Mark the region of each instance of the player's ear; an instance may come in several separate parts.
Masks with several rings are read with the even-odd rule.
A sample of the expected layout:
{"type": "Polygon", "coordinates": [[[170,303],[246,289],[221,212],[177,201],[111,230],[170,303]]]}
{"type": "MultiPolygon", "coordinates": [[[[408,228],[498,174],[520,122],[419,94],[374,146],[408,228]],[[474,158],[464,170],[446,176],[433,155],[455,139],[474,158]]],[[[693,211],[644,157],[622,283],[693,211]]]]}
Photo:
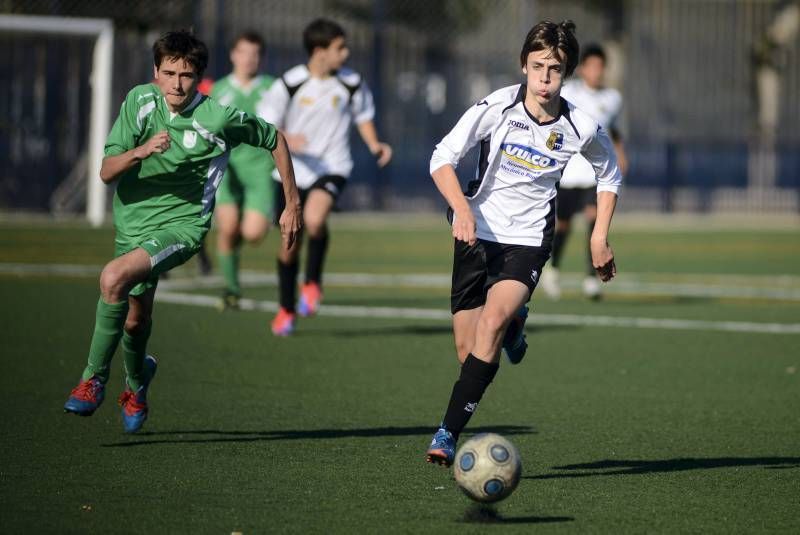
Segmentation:
{"type": "Polygon", "coordinates": [[[155,65],[154,64],[153,71],[153,75],[154,79],[158,79],[158,67],[155,65]]]}

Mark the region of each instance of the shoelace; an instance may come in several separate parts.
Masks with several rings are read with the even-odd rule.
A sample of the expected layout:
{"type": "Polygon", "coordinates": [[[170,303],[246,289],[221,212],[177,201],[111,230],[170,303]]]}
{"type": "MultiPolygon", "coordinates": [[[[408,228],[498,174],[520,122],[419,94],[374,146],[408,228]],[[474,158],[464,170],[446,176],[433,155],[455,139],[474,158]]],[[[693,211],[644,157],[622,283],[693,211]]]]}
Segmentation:
{"type": "Polygon", "coordinates": [[[132,413],[138,412],[147,408],[146,404],[139,402],[135,393],[127,389],[123,391],[118,400],[118,404],[125,409],[127,412],[132,413]]]}
{"type": "Polygon", "coordinates": [[[90,379],[91,380],[81,381],[71,392],[71,396],[81,400],[95,402],[98,392],[102,387],[101,382],[90,379]]]}

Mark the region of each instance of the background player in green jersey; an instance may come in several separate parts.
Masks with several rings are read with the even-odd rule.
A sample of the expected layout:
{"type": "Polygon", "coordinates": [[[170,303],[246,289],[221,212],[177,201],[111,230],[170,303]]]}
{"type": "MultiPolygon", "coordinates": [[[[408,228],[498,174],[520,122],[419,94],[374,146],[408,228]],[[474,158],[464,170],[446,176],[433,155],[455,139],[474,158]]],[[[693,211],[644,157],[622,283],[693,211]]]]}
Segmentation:
{"type": "Polygon", "coordinates": [[[101,296],[97,306],[95,325],[86,367],[80,382],[72,391],[64,407],[64,411],[89,416],[102,404],[111,360],[121,338],[126,370],[126,388],[119,400],[125,432],[140,430],[148,411],[146,393],[156,369],[156,360],[145,352],[151,331],[153,302],[159,274],[185,262],[196,253],[209,228],[217,189],[223,177],[231,148],[245,143],[272,151],[288,202],[279,220],[285,247],[292,244],[300,227],[302,218],[291,159],[284,139],[273,125],[237,109],[223,106],[197,92],[197,87],[208,60],[208,48],[188,31],[165,33],[154,45],[154,82],[133,88],[128,94],[107,140],[100,176],[105,183],[118,182],[113,205],[116,234],[115,258],[104,267],[100,277],[101,296]]]}
{"type": "MultiPolygon", "coordinates": [[[[232,150],[228,168],[217,195],[216,219],[218,264],[225,281],[225,288],[222,301],[222,308],[236,308],[241,294],[238,272],[239,268],[240,248],[242,240],[255,244],[263,239],[269,227],[273,210],[273,188],[270,177],[274,164],[269,151],[246,145],[241,145],[232,150]]],[[[262,94],[272,85],[274,78],[268,75],[259,74],[259,66],[264,53],[264,42],[260,35],[250,30],[239,35],[234,42],[230,52],[230,59],[233,66],[233,72],[215,83],[211,95],[222,105],[233,106],[250,114],[255,114],[255,107],[262,94]]]]}

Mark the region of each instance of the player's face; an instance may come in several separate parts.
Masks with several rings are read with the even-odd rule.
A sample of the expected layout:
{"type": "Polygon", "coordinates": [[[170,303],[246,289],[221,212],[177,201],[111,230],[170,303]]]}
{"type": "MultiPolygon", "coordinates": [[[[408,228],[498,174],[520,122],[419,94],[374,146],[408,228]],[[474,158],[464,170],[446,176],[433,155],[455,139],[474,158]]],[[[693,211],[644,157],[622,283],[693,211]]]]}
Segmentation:
{"type": "Polygon", "coordinates": [[[194,68],[183,59],[165,57],[158,67],[154,68],[154,78],[164,97],[171,112],[179,112],[194,98],[200,78],[194,68]]]}
{"type": "Polygon", "coordinates": [[[597,89],[601,87],[603,83],[605,64],[604,60],[601,57],[593,55],[586,58],[581,65],[579,71],[580,76],[589,87],[597,89]]]}
{"type": "Polygon", "coordinates": [[[526,76],[528,89],[539,104],[544,105],[559,97],[566,65],[562,58],[562,54],[549,50],[532,51],[528,56],[526,64],[523,68],[523,72],[526,76]]]}
{"type": "Polygon", "coordinates": [[[236,74],[248,78],[254,77],[258,72],[261,59],[261,48],[259,44],[248,41],[244,39],[240,39],[230,53],[230,59],[233,65],[233,69],[236,74]]]}
{"type": "Polygon", "coordinates": [[[326,65],[330,71],[334,71],[340,69],[344,64],[349,56],[349,48],[348,48],[344,37],[339,36],[333,39],[328,47],[323,52],[323,58],[326,65]]]}

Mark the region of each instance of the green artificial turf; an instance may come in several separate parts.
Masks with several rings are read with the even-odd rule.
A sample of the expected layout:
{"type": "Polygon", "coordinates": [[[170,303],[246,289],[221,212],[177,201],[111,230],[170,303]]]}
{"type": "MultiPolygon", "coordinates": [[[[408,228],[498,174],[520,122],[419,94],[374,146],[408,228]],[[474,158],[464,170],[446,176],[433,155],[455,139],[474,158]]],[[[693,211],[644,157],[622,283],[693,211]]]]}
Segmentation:
{"type": "MultiPolygon", "coordinates": [[[[798,532],[800,524],[800,334],[528,325],[529,353],[519,366],[504,364],[466,432],[493,431],[508,436],[520,449],[524,474],[516,493],[492,509],[478,509],[457,489],[450,470],[427,465],[422,458],[458,373],[449,322],[322,316],[300,322],[295,337],[277,340],[269,332],[269,313],[247,311],[219,313],[215,309],[158,302],[150,350],[160,361],[150,394],[151,416],[138,436],[124,436],[115,399],[122,388],[122,360],[118,354],[104,405],[90,419],[63,414],[61,407],[84,366],[97,297],[96,276],[0,275],[3,432],[0,439],[0,531],[4,533],[420,533],[460,533],[553,531],[558,532],[798,532]]],[[[798,232],[705,232],[661,231],[655,238],[636,228],[623,228],[614,242],[620,264],[658,280],[681,281],[683,277],[741,277],[763,286],[772,275],[789,275],[787,285],[796,291],[800,249],[798,232]]],[[[332,272],[393,273],[448,273],[451,238],[436,225],[411,224],[393,229],[354,225],[335,227],[329,266],[332,272]]],[[[800,302],[795,300],[688,298],[610,293],[602,303],[588,303],[572,292],[554,304],[536,294],[533,311],[540,313],[800,324],[800,302]]],[[[102,265],[111,249],[111,231],[61,225],[0,224],[0,262],[102,265]]],[[[448,309],[448,288],[332,287],[326,290],[326,304],[448,309]]],[[[245,255],[245,268],[273,271],[271,242],[245,255]]],[[[247,287],[249,298],[275,300],[274,286],[247,287]]],[[[580,244],[574,239],[564,269],[580,269],[580,244]]],[[[194,293],[216,296],[217,289],[196,289],[194,293]]],[[[193,274],[192,265],[177,274],[193,274]]]]}

